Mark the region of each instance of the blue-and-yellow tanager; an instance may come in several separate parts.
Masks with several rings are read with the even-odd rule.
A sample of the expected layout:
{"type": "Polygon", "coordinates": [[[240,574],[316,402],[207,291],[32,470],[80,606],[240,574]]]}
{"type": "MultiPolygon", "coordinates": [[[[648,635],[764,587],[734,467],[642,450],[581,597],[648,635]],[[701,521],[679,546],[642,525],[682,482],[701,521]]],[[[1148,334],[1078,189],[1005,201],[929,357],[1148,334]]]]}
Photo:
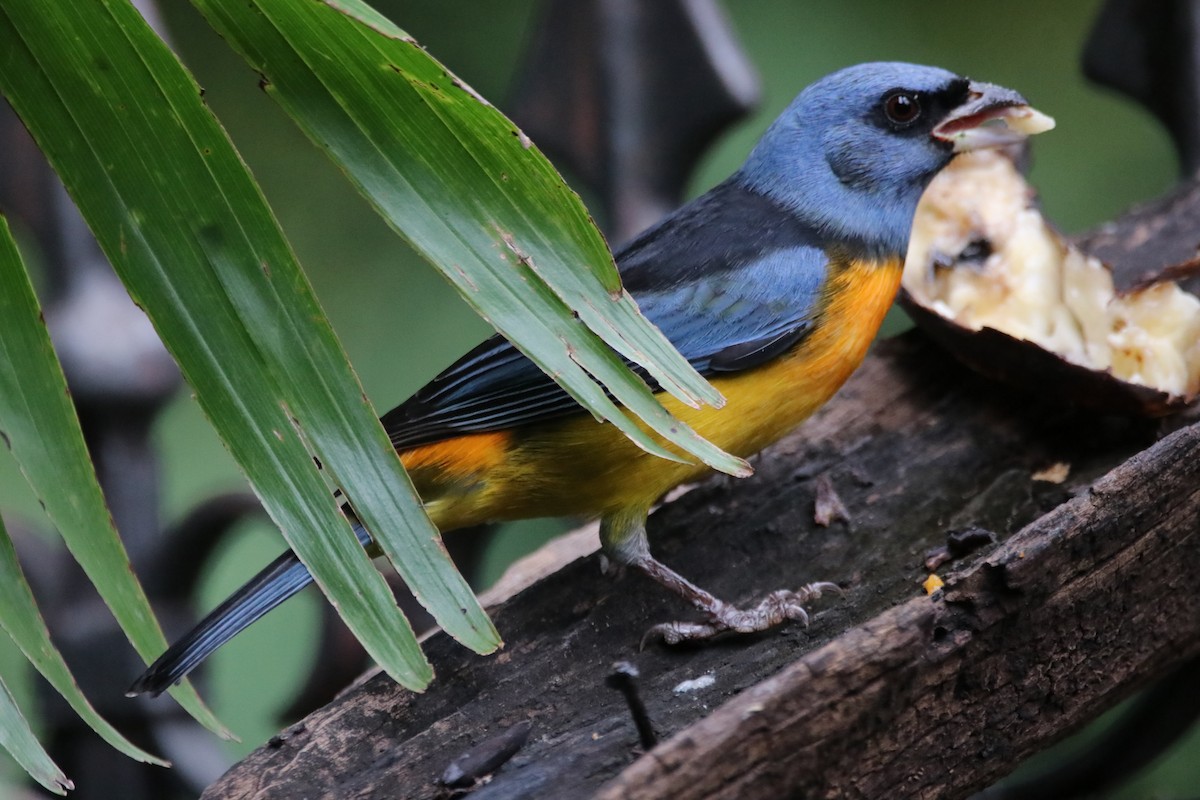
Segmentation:
{"type": "MultiPolygon", "coordinates": [[[[915,210],[925,186],[960,151],[1013,143],[1052,124],[1014,92],[938,69],[899,63],[872,63],[838,71],[806,88],[768,129],[743,166],[728,179],[637,237],[615,255],[625,285],[645,314],[726,398],[727,407],[693,409],[661,393],[666,408],[726,451],[747,457],[788,433],[832,396],[862,360],[897,292],[915,210]]],[[[672,488],[703,476],[708,468],[649,456],[612,426],[598,422],[509,342],[496,335],[463,357],[382,420],[434,522],[442,532],[487,522],[561,515],[599,516],[603,551],[611,562],[640,570],[690,601],[703,614],[703,622],[662,624],[651,630],[671,642],[723,633],[764,630],[787,619],[806,619],[803,604],[829,583],[774,593],[756,607],[741,610],[719,600],[652,558],[644,528],[650,507],[672,488]]],[[[132,693],[158,693],[183,677],[217,647],[312,581],[293,554],[285,553],[163,655],[132,687],[132,693]]]]}

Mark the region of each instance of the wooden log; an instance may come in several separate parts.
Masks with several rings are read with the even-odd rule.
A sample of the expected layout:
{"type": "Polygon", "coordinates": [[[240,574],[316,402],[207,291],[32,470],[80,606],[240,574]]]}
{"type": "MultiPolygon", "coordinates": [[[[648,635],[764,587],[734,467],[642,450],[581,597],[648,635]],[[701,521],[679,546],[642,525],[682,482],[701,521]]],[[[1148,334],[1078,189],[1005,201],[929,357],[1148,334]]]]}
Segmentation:
{"type": "Polygon", "coordinates": [[[1035,521],[990,554],[951,576],[940,598],[914,598],[849,631],[736,698],[640,760],[599,793],[599,798],[892,797],[959,797],[1002,776],[1012,765],[1099,712],[1131,685],[1200,650],[1200,599],[1181,587],[1193,579],[1200,562],[1200,426],[1178,432],[1113,470],[1082,494],[1035,521]]]}
{"type": "Polygon", "coordinates": [[[637,647],[648,625],[690,613],[637,574],[615,582],[601,575],[594,554],[569,564],[492,611],[507,646],[493,658],[478,658],[439,634],[425,645],[439,676],[426,694],[407,693],[381,675],[370,676],[242,761],[205,792],[204,798],[433,798],[447,793],[437,779],[465,751],[521,723],[532,725],[525,747],[473,791],[476,798],[843,797],[965,797],[1200,649],[1200,426],[1082,414],[1010,392],[964,371],[915,332],[879,346],[836,399],[793,435],[754,460],[758,474],[744,482],[718,476],[658,510],[650,520],[651,547],[665,562],[725,599],[749,604],[769,591],[827,579],[846,586],[845,595],[815,602],[812,625],[690,648],[637,647]],[[926,552],[966,528],[994,533],[999,542],[940,569],[948,585],[931,599],[921,590],[926,552]],[[643,755],[624,698],[604,684],[616,660],[630,660],[640,672],[640,695],[662,743],[643,755]],[[823,528],[814,523],[814,501],[822,484],[832,487],[850,515],[823,528]],[[680,684],[705,678],[688,692],[680,684]]]}

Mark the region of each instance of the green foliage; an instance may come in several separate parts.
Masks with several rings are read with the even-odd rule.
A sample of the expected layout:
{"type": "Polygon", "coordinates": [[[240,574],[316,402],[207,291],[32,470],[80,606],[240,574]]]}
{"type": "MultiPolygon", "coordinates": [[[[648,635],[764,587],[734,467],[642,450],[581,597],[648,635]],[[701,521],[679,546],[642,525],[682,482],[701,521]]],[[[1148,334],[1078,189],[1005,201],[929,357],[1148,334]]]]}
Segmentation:
{"type": "MultiPolygon", "coordinates": [[[[263,196],[189,75],[128,2],[114,0],[69,4],[0,0],[0,89],[26,124],[73,197],[115,269],[178,363],[201,405],[284,535],[373,658],[401,684],[420,690],[433,673],[383,580],[357,543],[329,490],[340,488],[409,584],[448,633],[481,653],[500,646],[496,631],[447,557],[263,196]]],[[[466,295],[469,301],[599,417],[611,420],[648,450],[677,459],[606,396],[600,383],[665,439],[722,470],[744,474],[746,465],[713,447],[670,418],[611,348],[645,366],[665,388],[690,403],[722,401],[639,313],[621,287],[606,246],[578,199],[512,124],[390,24],[357,2],[196,0],[217,29],[262,72],[271,95],[334,159],[385,217],[466,295]]],[[[12,450],[38,496],[56,495],[46,510],[143,657],[154,656],[164,645],[106,511],[20,260],[6,232],[1,244],[3,298],[22,305],[1,322],[7,371],[0,376],[0,426],[12,432],[12,450]]],[[[126,752],[145,759],[89,710],[49,642],[5,537],[5,625],[24,651],[95,729],[126,752]]],[[[13,705],[4,718],[5,744],[43,785],[62,786],[65,780],[30,746],[28,729],[13,705]]],[[[196,718],[220,730],[190,687],[174,692],[196,718]]]]}

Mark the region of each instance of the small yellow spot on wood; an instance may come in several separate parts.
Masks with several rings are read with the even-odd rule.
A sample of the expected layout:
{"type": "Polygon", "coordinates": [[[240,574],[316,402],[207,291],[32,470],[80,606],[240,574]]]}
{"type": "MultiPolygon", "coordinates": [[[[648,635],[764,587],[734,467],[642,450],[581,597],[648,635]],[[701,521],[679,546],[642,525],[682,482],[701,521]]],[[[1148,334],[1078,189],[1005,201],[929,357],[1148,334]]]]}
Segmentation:
{"type": "Polygon", "coordinates": [[[1063,462],[1056,462],[1032,474],[1033,481],[1041,481],[1056,484],[1061,484],[1066,480],[1070,473],[1070,464],[1063,462]]]}
{"type": "Polygon", "coordinates": [[[931,573],[925,580],[922,585],[928,596],[931,595],[939,589],[943,587],[946,583],[935,573],[931,573]]]}

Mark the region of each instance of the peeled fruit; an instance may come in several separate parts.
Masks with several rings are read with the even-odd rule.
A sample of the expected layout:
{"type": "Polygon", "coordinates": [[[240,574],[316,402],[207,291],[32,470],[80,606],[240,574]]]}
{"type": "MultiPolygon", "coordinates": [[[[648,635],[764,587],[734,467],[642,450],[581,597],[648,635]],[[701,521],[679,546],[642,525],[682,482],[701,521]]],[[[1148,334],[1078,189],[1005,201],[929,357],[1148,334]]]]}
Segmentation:
{"type": "Polygon", "coordinates": [[[1044,393],[1053,392],[1074,403],[1110,411],[1161,414],[1182,408],[1200,393],[1200,300],[1169,280],[1118,294],[1107,266],[1068,243],[1045,219],[1034,203],[1034,193],[1010,158],[1001,151],[985,150],[961,155],[931,183],[918,208],[903,278],[902,301],[918,323],[962,360],[983,373],[1044,393]]]}

